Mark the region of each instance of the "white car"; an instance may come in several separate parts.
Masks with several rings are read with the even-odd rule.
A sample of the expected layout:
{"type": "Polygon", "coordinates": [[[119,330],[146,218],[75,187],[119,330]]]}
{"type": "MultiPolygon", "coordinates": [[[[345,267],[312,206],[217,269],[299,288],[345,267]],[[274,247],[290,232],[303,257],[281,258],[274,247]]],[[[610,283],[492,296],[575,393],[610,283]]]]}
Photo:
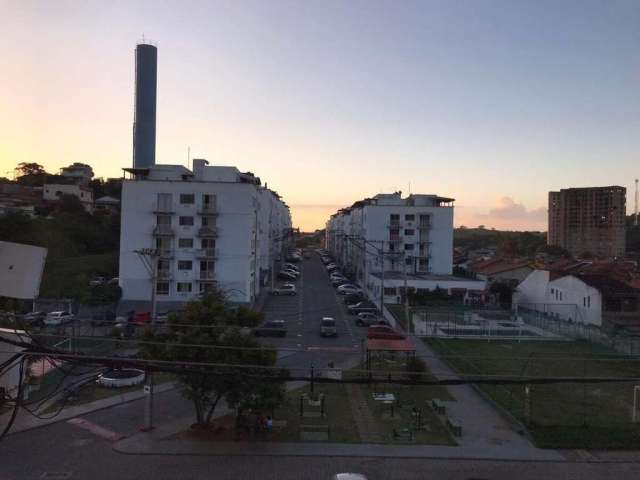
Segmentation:
{"type": "Polygon", "coordinates": [[[60,325],[64,323],[69,322],[74,320],[74,315],[67,311],[56,311],[54,312],[49,312],[43,321],[44,325],[50,325],[54,326],[56,325],[60,325]]]}
{"type": "Polygon", "coordinates": [[[357,286],[352,284],[344,284],[337,287],[337,291],[339,294],[346,295],[352,293],[362,293],[362,289],[357,286]]]}
{"type": "Polygon", "coordinates": [[[272,289],[271,294],[275,296],[284,295],[291,295],[295,296],[297,294],[295,285],[291,284],[284,284],[278,288],[272,289]]]}

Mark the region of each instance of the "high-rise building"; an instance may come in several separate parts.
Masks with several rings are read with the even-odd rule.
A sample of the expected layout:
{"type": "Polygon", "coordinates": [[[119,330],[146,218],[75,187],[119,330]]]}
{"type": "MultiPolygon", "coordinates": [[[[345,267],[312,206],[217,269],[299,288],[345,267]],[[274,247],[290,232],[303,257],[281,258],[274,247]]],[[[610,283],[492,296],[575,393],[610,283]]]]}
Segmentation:
{"type": "Polygon", "coordinates": [[[548,225],[548,244],[561,247],[569,251],[574,257],[589,254],[597,257],[608,258],[623,256],[625,252],[626,188],[618,186],[563,189],[557,192],[549,192],[548,225]]]}
{"type": "Polygon", "coordinates": [[[156,121],[157,65],[157,47],[147,44],[137,44],[135,58],[135,104],[133,134],[133,168],[147,168],[155,165],[156,121]]]}

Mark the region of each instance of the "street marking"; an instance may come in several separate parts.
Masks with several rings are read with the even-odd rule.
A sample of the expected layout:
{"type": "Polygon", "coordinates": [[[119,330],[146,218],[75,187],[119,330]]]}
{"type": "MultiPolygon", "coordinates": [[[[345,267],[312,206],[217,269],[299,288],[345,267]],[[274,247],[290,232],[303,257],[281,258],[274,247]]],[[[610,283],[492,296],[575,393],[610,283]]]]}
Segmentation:
{"type": "Polygon", "coordinates": [[[103,439],[113,442],[120,440],[127,436],[107,429],[85,419],[81,418],[74,418],[67,421],[67,423],[71,424],[78,427],[86,430],[103,439]]]}

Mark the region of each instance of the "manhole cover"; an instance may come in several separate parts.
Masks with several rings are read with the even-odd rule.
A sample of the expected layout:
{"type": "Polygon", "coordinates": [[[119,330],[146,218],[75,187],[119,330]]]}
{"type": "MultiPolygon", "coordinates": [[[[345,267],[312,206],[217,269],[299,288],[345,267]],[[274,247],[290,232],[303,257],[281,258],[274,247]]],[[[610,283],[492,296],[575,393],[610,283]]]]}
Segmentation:
{"type": "Polygon", "coordinates": [[[66,480],[71,478],[72,474],[72,472],[45,472],[41,475],[40,479],[43,480],[66,480]]]}

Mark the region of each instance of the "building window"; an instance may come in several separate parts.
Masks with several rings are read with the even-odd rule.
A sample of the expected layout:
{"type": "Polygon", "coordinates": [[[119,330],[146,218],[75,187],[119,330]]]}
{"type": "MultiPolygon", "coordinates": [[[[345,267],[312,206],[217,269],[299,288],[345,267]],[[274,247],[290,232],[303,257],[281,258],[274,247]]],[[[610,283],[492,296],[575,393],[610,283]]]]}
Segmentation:
{"type": "Polygon", "coordinates": [[[166,212],[170,212],[172,208],[172,194],[168,193],[157,193],[157,207],[158,211],[166,212]]]}
{"type": "Polygon", "coordinates": [[[587,308],[590,308],[591,304],[591,300],[589,295],[587,298],[587,308]]]}
{"type": "Polygon", "coordinates": [[[563,298],[562,291],[560,291],[559,296],[559,300],[562,301],[563,301],[563,298]]]}
{"type": "Polygon", "coordinates": [[[414,221],[415,219],[415,215],[413,214],[406,214],[405,216],[405,220],[408,221],[414,221]]]}
{"type": "Polygon", "coordinates": [[[181,283],[177,283],[177,291],[180,293],[188,293],[192,292],[192,283],[183,283],[179,282],[181,283]]]}
{"type": "Polygon", "coordinates": [[[157,282],[156,287],[156,294],[161,295],[168,295],[169,293],[169,283],[167,282],[157,282]]]}
{"type": "Polygon", "coordinates": [[[181,270],[192,270],[192,261],[183,260],[179,260],[181,261],[178,261],[178,269],[181,270]]]}
{"type": "Polygon", "coordinates": [[[398,214],[390,214],[390,223],[395,225],[399,224],[400,220],[400,215],[398,214]]]}
{"type": "Polygon", "coordinates": [[[216,245],[216,243],[215,239],[207,238],[205,238],[201,240],[201,248],[204,249],[214,249],[216,245]]]}
{"type": "Polygon", "coordinates": [[[202,197],[203,204],[203,208],[207,210],[211,210],[215,209],[216,203],[216,197],[215,195],[207,194],[203,194],[203,199],[202,197]]]}
{"type": "Polygon", "coordinates": [[[200,293],[210,293],[215,291],[215,285],[212,283],[201,283],[199,289],[200,293]]]}
{"type": "Polygon", "coordinates": [[[404,231],[404,235],[406,236],[410,236],[414,235],[414,230],[412,229],[405,229],[404,231]]]}
{"type": "Polygon", "coordinates": [[[394,287],[385,287],[384,290],[384,295],[387,296],[395,296],[396,294],[396,288],[394,287]]]}
{"type": "Polygon", "coordinates": [[[414,244],[404,244],[404,250],[406,251],[410,251],[414,250],[414,244]]]}
{"type": "Polygon", "coordinates": [[[184,226],[190,226],[194,225],[194,217],[190,216],[180,216],[179,219],[179,225],[184,226]]]}
{"type": "Polygon", "coordinates": [[[195,195],[193,194],[180,194],[180,204],[185,205],[194,204],[195,202],[195,195]]]}
{"type": "Polygon", "coordinates": [[[193,238],[180,238],[178,242],[179,249],[180,248],[193,248],[193,238]]]}
{"type": "Polygon", "coordinates": [[[413,257],[406,257],[405,260],[405,264],[410,266],[413,265],[413,257]]]}
{"type": "Polygon", "coordinates": [[[158,270],[161,271],[169,271],[170,269],[170,263],[168,260],[164,259],[159,259],[158,262],[158,270]]]}

